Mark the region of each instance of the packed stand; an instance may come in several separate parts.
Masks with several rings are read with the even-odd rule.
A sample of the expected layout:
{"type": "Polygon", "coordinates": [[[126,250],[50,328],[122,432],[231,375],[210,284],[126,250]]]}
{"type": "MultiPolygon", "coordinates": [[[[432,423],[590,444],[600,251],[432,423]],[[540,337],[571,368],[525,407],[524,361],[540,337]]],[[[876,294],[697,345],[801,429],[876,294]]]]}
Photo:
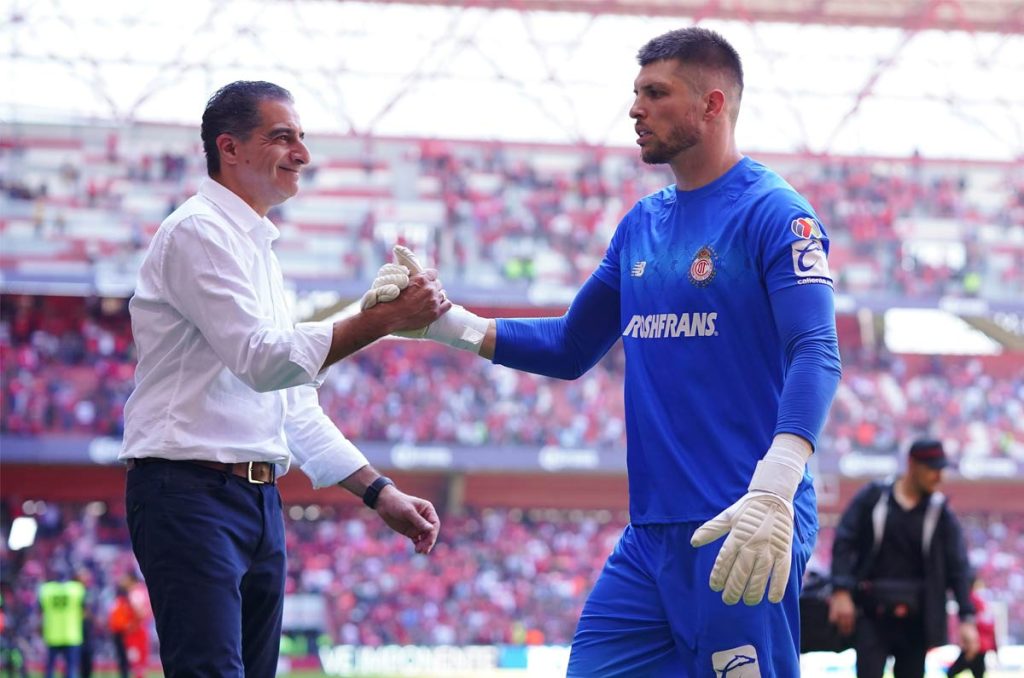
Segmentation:
{"type": "Polygon", "coordinates": [[[841,456],[853,450],[881,455],[890,454],[908,441],[926,435],[944,440],[948,453],[957,461],[985,457],[1005,457],[1024,463],[1024,363],[1023,359],[905,356],[859,351],[844,355],[843,374],[822,438],[821,447],[841,456]]]}
{"type": "MultiPolygon", "coordinates": [[[[276,246],[286,276],[310,288],[335,289],[347,282],[369,280],[396,238],[403,237],[420,248],[429,261],[439,263],[446,280],[470,289],[522,289],[544,288],[574,290],[599,262],[617,222],[639,198],[669,183],[664,168],[643,166],[633,149],[426,140],[364,139],[311,135],[308,140],[315,163],[305,171],[300,195],[270,213],[283,232],[276,246]]],[[[1013,301],[1024,297],[1024,169],[1017,165],[926,162],[919,158],[877,159],[784,156],[767,158],[817,209],[833,240],[832,266],[839,292],[933,298],[947,295],[1013,301]]],[[[0,231],[5,243],[0,269],[56,263],[62,272],[98,267],[128,281],[148,240],[166,214],[195,190],[205,171],[197,134],[191,129],[140,125],[117,131],[81,127],[58,136],[46,125],[28,125],[0,148],[0,231]]]]}
{"type": "Polygon", "coordinates": [[[411,556],[407,544],[361,513],[342,516],[340,520],[297,521],[289,524],[289,591],[322,593],[328,601],[329,635],[338,643],[360,645],[407,644],[442,645],[516,644],[569,644],[587,593],[627,521],[625,516],[605,512],[567,512],[491,509],[443,516],[443,535],[428,558],[411,556]]]}
{"type": "MultiPolygon", "coordinates": [[[[326,412],[352,440],[429,444],[555,446],[625,449],[623,392],[624,356],[619,344],[582,379],[563,381],[512,370],[427,342],[385,340],[333,366],[318,394],[326,412]]],[[[891,456],[903,442],[923,434],[941,438],[955,460],[989,457],[1024,460],[1024,360],[1009,355],[991,358],[901,356],[849,350],[844,355],[844,375],[821,439],[821,448],[838,457],[852,451],[891,456]]],[[[72,434],[120,437],[124,405],[133,387],[135,359],[125,299],[86,299],[7,295],[0,300],[0,359],[2,366],[1,434],[23,436],[72,434]]]]}
{"type": "MultiPolygon", "coordinates": [[[[411,553],[407,541],[384,528],[364,508],[317,506],[317,519],[307,519],[302,507],[291,507],[287,526],[288,569],[285,593],[322,595],[325,602],[320,642],[376,646],[390,644],[451,645],[496,644],[569,644],[586,595],[627,520],[625,516],[607,511],[468,510],[462,515],[444,515],[444,535],[428,558],[411,553]]],[[[100,502],[76,506],[30,501],[14,506],[5,502],[3,528],[5,536],[14,515],[33,515],[41,525],[34,545],[18,552],[0,548],[7,643],[15,638],[24,655],[39,660],[45,653],[39,636],[40,612],[36,597],[40,584],[63,573],[84,581],[98,658],[110,658],[108,620],[115,605],[118,584],[137,573],[121,507],[100,502]]]]}
{"type": "MultiPolygon", "coordinates": [[[[627,515],[605,511],[555,511],[508,509],[468,509],[460,515],[445,514],[443,535],[429,558],[412,554],[405,540],[387,530],[364,509],[348,504],[342,506],[286,507],[288,566],[286,593],[322,596],[325,602],[318,642],[376,646],[382,645],[569,644],[584,600],[628,519],[627,515]]],[[[56,505],[30,501],[41,526],[35,544],[21,552],[0,549],[7,632],[16,634],[27,657],[42,657],[39,635],[38,585],[62,569],[86,581],[98,657],[109,657],[107,620],[115,603],[117,583],[136,571],[120,506],[95,502],[86,506],[56,505]]],[[[961,516],[972,562],[990,600],[1006,603],[1009,640],[1024,640],[1024,516],[992,513],[961,516]]],[[[822,529],[809,570],[827,571],[831,544],[831,527],[822,529]]],[[[13,514],[24,514],[23,507],[6,504],[4,511],[4,532],[13,514]]]]}
{"type": "Polygon", "coordinates": [[[81,434],[121,437],[124,405],[134,386],[135,353],[125,301],[121,299],[87,299],[17,295],[4,295],[0,300],[0,378],[2,385],[0,404],[0,433],[23,436],[28,435],[81,434]]]}

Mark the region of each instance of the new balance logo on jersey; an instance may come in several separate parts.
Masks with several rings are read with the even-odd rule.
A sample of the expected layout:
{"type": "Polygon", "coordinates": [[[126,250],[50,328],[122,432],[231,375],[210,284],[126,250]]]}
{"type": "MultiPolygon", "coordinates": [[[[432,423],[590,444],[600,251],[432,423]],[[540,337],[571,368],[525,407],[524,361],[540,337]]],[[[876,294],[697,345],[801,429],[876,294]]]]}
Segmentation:
{"type": "Polygon", "coordinates": [[[647,262],[645,261],[639,261],[634,263],[631,268],[631,277],[639,277],[643,276],[647,262]]]}
{"type": "Polygon", "coordinates": [[[717,335],[716,325],[717,312],[698,313],[634,315],[621,335],[636,338],[672,338],[717,335]]]}
{"type": "Polygon", "coordinates": [[[752,645],[746,645],[714,653],[712,659],[714,674],[717,678],[761,678],[761,673],[758,664],[756,650],[752,645]]]}

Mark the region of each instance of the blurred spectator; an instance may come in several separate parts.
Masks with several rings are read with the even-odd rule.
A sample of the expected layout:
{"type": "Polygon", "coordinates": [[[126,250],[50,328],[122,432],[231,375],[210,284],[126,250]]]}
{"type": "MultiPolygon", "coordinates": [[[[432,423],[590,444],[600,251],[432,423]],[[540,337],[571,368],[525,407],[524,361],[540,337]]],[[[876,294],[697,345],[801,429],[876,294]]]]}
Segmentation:
{"type": "Polygon", "coordinates": [[[82,608],[82,640],[79,658],[79,669],[81,678],[92,678],[94,668],[97,632],[97,604],[94,593],[94,584],[92,574],[88,568],[81,568],[76,571],[75,580],[81,583],[85,589],[86,595],[82,608]]]}
{"type": "Polygon", "coordinates": [[[109,614],[108,624],[113,640],[121,678],[143,678],[149,661],[150,638],[148,629],[152,615],[145,585],[132,573],[126,573],[117,584],[115,598],[109,614]]]}
{"type": "Polygon", "coordinates": [[[86,592],[85,587],[79,580],[70,580],[65,577],[59,577],[54,580],[46,582],[40,587],[38,597],[42,615],[42,638],[47,647],[46,678],[53,678],[58,658],[63,658],[65,678],[73,678],[78,675],[83,638],[84,611],[86,592]]]}
{"type": "Polygon", "coordinates": [[[836,624],[841,634],[854,637],[857,678],[882,678],[889,657],[894,657],[894,673],[898,676],[924,676],[926,651],[948,642],[946,601],[949,591],[956,597],[960,622],[960,643],[966,656],[972,659],[980,647],[974,609],[969,597],[971,577],[967,551],[958,519],[937,489],[949,461],[939,440],[921,439],[910,444],[905,471],[893,481],[868,483],[856,495],[842,515],[832,546],[832,593],[830,601],[829,621],[836,624]]]}

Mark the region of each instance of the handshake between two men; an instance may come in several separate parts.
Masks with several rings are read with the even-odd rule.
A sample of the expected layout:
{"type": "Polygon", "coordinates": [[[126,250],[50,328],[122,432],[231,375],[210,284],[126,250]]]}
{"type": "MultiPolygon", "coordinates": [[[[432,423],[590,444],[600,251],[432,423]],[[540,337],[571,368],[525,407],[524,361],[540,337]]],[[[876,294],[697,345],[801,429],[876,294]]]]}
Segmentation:
{"type": "MultiPolygon", "coordinates": [[[[696,530],[691,538],[691,547],[701,547],[725,537],[709,578],[710,589],[721,593],[725,604],[732,605],[742,600],[746,605],[758,605],[766,595],[771,603],[782,601],[790,579],[794,515],[793,500],[812,449],[806,440],[792,434],[778,434],[757,466],[745,495],[696,530]]],[[[384,264],[360,303],[363,311],[381,304],[396,301],[404,289],[419,295],[425,292],[439,295],[441,315],[418,327],[408,317],[403,327],[417,327],[391,332],[399,336],[428,339],[490,358],[493,354],[496,329],[491,320],[480,317],[449,301],[434,269],[424,269],[413,252],[397,244],[394,248],[394,263],[384,264]]]]}
{"type": "MultiPolygon", "coordinates": [[[[435,291],[439,294],[441,316],[417,329],[396,331],[391,334],[411,338],[425,338],[479,354],[489,326],[490,321],[474,314],[448,300],[434,269],[424,269],[413,252],[404,246],[397,245],[393,248],[395,261],[382,266],[368,291],[362,296],[361,309],[365,311],[379,304],[397,300],[402,291],[410,287],[418,288],[433,295],[435,291]]],[[[424,295],[424,303],[429,302],[428,298],[424,295]]]]}

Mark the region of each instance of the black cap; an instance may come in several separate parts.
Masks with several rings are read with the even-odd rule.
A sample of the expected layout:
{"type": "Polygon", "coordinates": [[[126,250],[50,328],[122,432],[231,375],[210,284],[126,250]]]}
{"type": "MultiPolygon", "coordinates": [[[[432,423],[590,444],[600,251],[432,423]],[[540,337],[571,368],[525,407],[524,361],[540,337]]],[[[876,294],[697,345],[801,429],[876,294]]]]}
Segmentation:
{"type": "Polygon", "coordinates": [[[922,439],[912,443],[909,452],[910,459],[924,464],[934,469],[944,469],[949,463],[943,448],[941,441],[930,439],[922,439]]]}

